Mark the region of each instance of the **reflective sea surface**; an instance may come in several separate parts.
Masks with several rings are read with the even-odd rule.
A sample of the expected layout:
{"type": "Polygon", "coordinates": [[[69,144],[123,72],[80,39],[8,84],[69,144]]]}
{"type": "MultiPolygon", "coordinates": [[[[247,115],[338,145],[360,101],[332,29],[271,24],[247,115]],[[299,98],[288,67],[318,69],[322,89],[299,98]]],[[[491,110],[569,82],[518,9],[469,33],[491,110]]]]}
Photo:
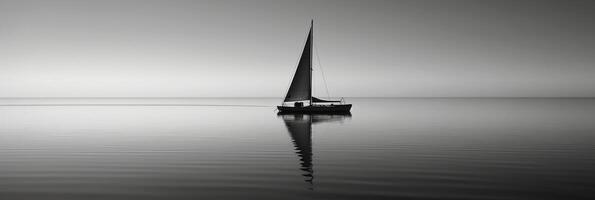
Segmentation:
{"type": "Polygon", "coordinates": [[[595,197],[595,99],[376,99],[354,98],[346,100],[354,105],[351,115],[277,115],[273,107],[280,103],[280,99],[112,99],[0,99],[0,200],[19,199],[591,199],[595,197]]]}

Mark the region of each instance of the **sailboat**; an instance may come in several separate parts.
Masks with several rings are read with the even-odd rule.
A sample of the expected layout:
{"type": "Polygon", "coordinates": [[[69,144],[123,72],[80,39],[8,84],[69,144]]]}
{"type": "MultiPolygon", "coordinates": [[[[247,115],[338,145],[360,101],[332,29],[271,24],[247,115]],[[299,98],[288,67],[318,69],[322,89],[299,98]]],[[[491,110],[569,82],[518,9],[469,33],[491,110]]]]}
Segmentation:
{"type": "Polygon", "coordinates": [[[305,45],[300,58],[297,68],[290,86],[283,102],[281,106],[276,106],[280,113],[349,113],[352,106],[351,104],[346,104],[343,99],[339,100],[326,100],[315,97],[312,96],[312,73],[313,33],[313,20],[312,20],[305,45]]]}

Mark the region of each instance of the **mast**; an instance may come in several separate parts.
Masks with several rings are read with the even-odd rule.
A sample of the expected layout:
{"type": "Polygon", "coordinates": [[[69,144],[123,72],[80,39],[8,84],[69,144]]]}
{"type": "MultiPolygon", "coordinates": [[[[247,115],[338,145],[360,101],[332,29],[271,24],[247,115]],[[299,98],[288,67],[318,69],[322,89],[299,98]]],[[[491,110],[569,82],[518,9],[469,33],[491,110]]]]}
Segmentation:
{"type": "MultiPolygon", "coordinates": [[[[309,34],[311,38],[310,37],[311,42],[310,47],[310,86],[312,86],[312,70],[313,72],[312,63],[312,54],[313,56],[312,48],[313,50],[312,46],[314,45],[313,36],[313,18],[311,21],[311,27],[310,32],[309,34]]],[[[312,97],[312,87],[310,87],[310,106],[314,105],[313,104],[312,97]]]]}

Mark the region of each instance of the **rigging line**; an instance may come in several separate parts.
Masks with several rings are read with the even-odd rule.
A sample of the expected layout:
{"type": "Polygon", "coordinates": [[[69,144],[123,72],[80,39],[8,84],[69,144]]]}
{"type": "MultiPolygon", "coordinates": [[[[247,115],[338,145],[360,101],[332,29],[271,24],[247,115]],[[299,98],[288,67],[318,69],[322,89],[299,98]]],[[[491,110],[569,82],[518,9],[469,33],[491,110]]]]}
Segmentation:
{"type": "Polygon", "coordinates": [[[327,96],[330,100],[330,94],[328,88],[327,82],[325,77],[321,62],[320,61],[320,57],[318,53],[318,49],[316,45],[313,45],[315,49],[317,60],[318,61],[318,65],[320,68],[320,69],[322,76],[326,91],[327,95],[327,96]]]}

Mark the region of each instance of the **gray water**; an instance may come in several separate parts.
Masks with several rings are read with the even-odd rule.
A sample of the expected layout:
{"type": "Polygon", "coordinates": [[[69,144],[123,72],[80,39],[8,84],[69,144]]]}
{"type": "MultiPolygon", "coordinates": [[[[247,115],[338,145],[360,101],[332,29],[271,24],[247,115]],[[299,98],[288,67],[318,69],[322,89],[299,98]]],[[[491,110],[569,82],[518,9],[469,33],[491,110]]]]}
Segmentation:
{"type": "Polygon", "coordinates": [[[351,115],[277,115],[274,109],[279,99],[0,99],[0,199],[292,199],[582,199],[595,198],[595,99],[347,99],[354,104],[351,115]]]}

